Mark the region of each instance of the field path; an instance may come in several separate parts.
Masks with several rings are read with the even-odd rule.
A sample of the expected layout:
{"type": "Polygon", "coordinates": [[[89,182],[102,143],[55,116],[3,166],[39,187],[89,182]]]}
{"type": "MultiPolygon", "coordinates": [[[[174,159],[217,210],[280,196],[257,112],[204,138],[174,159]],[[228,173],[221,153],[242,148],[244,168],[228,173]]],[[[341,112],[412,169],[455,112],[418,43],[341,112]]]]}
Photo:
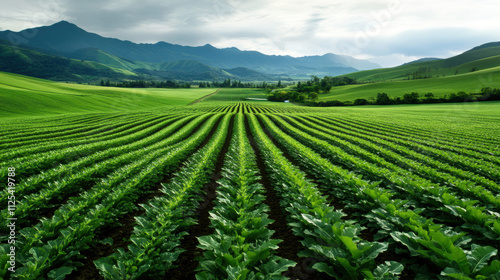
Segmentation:
{"type": "Polygon", "coordinates": [[[200,102],[207,98],[212,96],[216,94],[221,90],[219,89],[216,90],[216,91],[203,97],[196,100],[188,104],[187,106],[189,106],[200,102]]]}

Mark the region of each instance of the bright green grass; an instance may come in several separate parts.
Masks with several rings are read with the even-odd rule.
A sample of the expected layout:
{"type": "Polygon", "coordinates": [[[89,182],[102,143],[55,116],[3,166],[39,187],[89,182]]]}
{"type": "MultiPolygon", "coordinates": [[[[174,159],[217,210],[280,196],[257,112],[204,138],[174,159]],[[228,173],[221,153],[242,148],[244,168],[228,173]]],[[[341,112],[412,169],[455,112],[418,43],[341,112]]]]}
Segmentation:
{"type": "Polygon", "coordinates": [[[18,116],[52,114],[88,112],[108,112],[127,111],[148,110],[164,106],[183,106],[211,93],[216,89],[200,89],[196,88],[190,89],[132,89],[92,86],[60,83],[13,74],[0,72],[0,116],[18,116]]]}
{"type": "Polygon", "coordinates": [[[240,101],[257,102],[263,103],[267,101],[261,101],[249,100],[246,98],[252,98],[267,99],[267,95],[262,89],[244,88],[222,88],[217,94],[203,100],[203,102],[231,101],[240,102],[240,101]]]}
{"type": "Polygon", "coordinates": [[[464,74],[469,73],[472,69],[483,70],[490,68],[496,67],[500,65],[500,47],[490,47],[466,52],[457,56],[448,59],[424,62],[407,64],[395,67],[369,70],[352,73],[345,75],[354,78],[360,81],[373,81],[371,82],[394,80],[401,80],[406,78],[408,74],[414,73],[421,68],[425,68],[431,71],[427,73],[433,77],[441,76],[445,75],[450,76],[458,74],[464,74]]]}
{"type": "Polygon", "coordinates": [[[440,97],[461,91],[476,93],[480,92],[481,88],[486,87],[500,87],[500,67],[496,67],[488,69],[460,75],[456,75],[437,78],[414,80],[391,81],[357,85],[351,85],[338,87],[334,87],[328,94],[320,94],[319,101],[337,100],[344,101],[353,101],[358,98],[375,99],[377,94],[383,92],[387,93],[390,97],[402,97],[405,93],[418,92],[422,98],[427,93],[431,92],[436,97],[440,97]]]}

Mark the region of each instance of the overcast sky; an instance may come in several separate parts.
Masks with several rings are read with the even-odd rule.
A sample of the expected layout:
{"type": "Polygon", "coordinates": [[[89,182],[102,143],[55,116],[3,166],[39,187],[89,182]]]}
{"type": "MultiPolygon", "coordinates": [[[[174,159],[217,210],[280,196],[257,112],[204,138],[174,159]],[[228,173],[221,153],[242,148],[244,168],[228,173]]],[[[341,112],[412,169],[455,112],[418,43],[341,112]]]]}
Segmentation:
{"type": "Polygon", "coordinates": [[[268,54],[300,56],[330,53],[350,55],[359,58],[367,59],[385,66],[393,66],[423,57],[449,57],[481,44],[500,40],[500,0],[467,1],[463,0],[380,0],[365,1],[359,0],[216,0],[209,1],[189,0],[38,0],[0,0],[0,30],[19,31],[28,28],[52,24],[61,20],[67,20],[90,32],[139,43],[154,43],[161,41],[183,45],[197,46],[209,43],[216,47],[236,47],[243,50],[255,50],[268,54]]]}

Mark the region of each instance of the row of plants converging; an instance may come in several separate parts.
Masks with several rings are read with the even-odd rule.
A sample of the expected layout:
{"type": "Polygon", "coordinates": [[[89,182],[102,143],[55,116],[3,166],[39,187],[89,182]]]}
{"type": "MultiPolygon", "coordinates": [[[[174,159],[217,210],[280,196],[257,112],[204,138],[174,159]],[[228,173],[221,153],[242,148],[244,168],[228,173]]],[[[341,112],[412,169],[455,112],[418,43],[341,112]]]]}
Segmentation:
{"type": "MultiPolygon", "coordinates": [[[[281,256],[278,249],[290,239],[275,239],[271,209],[265,202],[271,188],[277,195],[288,226],[304,248],[297,257],[312,259],[311,267],[323,275],[339,279],[384,279],[411,278],[500,279],[500,260],[497,255],[500,247],[500,163],[495,150],[499,143],[489,131],[474,137],[432,132],[424,126],[393,125],[385,121],[307,109],[242,102],[212,102],[190,108],[128,114],[96,114],[55,116],[29,122],[2,124],[0,177],[6,182],[12,165],[16,170],[16,273],[8,271],[8,227],[1,227],[0,277],[4,279],[71,279],[76,273],[91,266],[105,279],[154,279],[167,276],[177,268],[179,256],[186,253],[183,242],[200,217],[200,209],[207,198],[206,187],[221,169],[212,208],[208,213],[212,233],[195,237],[202,254],[197,258],[196,279],[287,279],[286,272],[301,264],[281,256]],[[127,240],[110,240],[108,231],[124,229],[123,217],[135,216],[127,240]],[[88,251],[103,245],[110,247],[112,252],[91,262],[84,262],[88,251]],[[263,186],[263,175],[270,180],[263,186]]],[[[0,209],[0,216],[5,222],[11,215],[8,208],[0,209]]],[[[1,192],[0,200],[6,206],[12,194],[1,192]]]]}

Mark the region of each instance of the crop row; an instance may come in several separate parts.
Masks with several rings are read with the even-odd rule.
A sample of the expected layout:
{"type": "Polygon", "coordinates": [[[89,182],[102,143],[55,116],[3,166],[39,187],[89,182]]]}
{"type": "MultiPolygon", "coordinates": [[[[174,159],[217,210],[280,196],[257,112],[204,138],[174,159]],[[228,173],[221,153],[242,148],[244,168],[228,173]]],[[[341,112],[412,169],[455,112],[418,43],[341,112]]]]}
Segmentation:
{"type": "Polygon", "coordinates": [[[186,228],[195,222],[193,218],[196,209],[202,197],[200,191],[209,178],[210,173],[214,167],[217,156],[227,135],[231,114],[226,114],[219,127],[205,147],[197,152],[189,161],[185,162],[183,168],[169,183],[164,185],[162,189],[164,195],[153,199],[146,205],[142,205],[146,214],[136,217],[137,224],[130,239],[133,243],[128,246],[128,250],[118,249],[118,252],[108,257],[100,259],[95,262],[104,277],[112,279],[141,279],[141,277],[158,277],[166,272],[182,251],[179,247],[181,238],[186,234],[186,228]]]}
{"type": "Polygon", "coordinates": [[[157,156],[148,161],[140,161],[131,165],[122,167],[113,175],[97,184],[93,188],[79,196],[72,199],[65,205],[58,209],[50,219],[42,219],[40,223],[33,227],[24,228],[21,232],[21,237],[18,243],[23,245],[18,255],[18,260],[25,265],[16,271],[17,276],[24,279],[35,279],[44,275],[51,276],[70,273],[78,262],[79,252],[96,243],[95,237],[99,229],[114,223],[121,216],[135,209],[134,202],[141,192],[158,183],[167,173],[175,168],[207,137],[221,115],[214,115],[204,125],[189,138],[174,145],[167,147],[167,150],[157,150],[157,156]],[[144,165],[137,169],[138,173],[132,176],[128,171],[139,164],[144,165]],[[81,216],[82,211],[87,214],[81,216]]]}
{"type": "MultiPolygon", "coordinates": [[[[408,209],[407,201],[393,198],[394,194],[390,191],[362,181],[357,177],[348,171],[334,166],[319,155],[285,134],[265,117],[261,117],[273,134],[296,160],[313,172],[321,181],[327,191],[334,196],[339,198],[358,202],[352,207],[365,210],[369,209],[374,214],[368,214],[393,240],[408,247],[410,253],[428,259],[443,269],[443,274],[451,273],[456,270],[460,271],[464,276],[473,277],[480,275],[492,275],[496,273],[495,269],[499,267],[500,263],[496,260],[488,262],[498,251],[492,247],[488,246],[482,247],[474,244],[467,247],[460,247],[471,241],[470,237],[465,239],[466,232],[456,233],[429,220],[422,217],[417,210],[408,209]],[[478,266],[472,259],[478,257],[480,254],[483,258],[478,266]],[[449,255],[450,251],[455,252],[453,256],[449,255]],[[480,271],[484,266],[484,270],[480,271]]],[[[309,137],[307,142],[315,146],[322,143],[309,137]]],[[[324,145],[326,149],[332,146],[324,145]]],[[[296,133],[294,137],[298,136],[298,129],[296,133]]],[[[401,179],[399,183],[405,183],[401,179]]]]}
{"type": "Polygon", "coordinates": [[[249,115],[249,121],[253,133],[266,161],[267,166],[278,192],[282,198],[282,205],[289,214],[292,221],[291,225],[295,234],[303,238],[302,244],[309,249],[302,255],[314,257],[319,260],[312,267],[338,279],[358,279],[362,277],[370,279],[395,276],[403,271],[402,267],[399,263],[392,261],[376,266],[375,259],[378,254],[388,249],[388,243],[370,242],[362,239],[358,236],[363,228],[353,221],[342,219],[345,214],[326,204],[326,197],[322,195],[315,185],[305,178],[305,174],[286,159],[281,152],[264,133],[254,115],[249,115]]]}
{"type": "MultiPolygon", "coordinates": [[[[389,124],[390,116],[369,122],[369,116],[343,116],[333,111],[324,114],[321,108],[298,108],[290,104],[267,106],[257,103],[211,101],[205,105],[193,105],[185,109],[158,109],[155,113],[67,115],[33,120],[4,125],[0,146],[7,150],[1,153],[0,179],[7,181],[9,166],[16,166],[16,214],[19,233],[16,244],[17,271],[13,276],[7,273],[7,258],[0,257],[0,278],[17,277],[23,279],[70,278],[88,251],[109,241],[112,232],[124,230],[123,217],[135,217],[124,244],[120,242],[104,257],[93,262],[101,275],[109,279],[130,279],[157,278],[169,273],[180,256],[186,256],[184,240],[199,218],[208,181],[221,174],[215,193],[214,208],[206,211],[213,233],[190,237],[203,252],[198,258],[197,279],[285,279],[283,272],[298,264],[277,253],[285,240],[276,239],[273,227],[275,211],[265,204],[271,190],[276,193],[290,229],[305,249],[298,256],[312,260],[312,268],[339,279],[392,279],[411,273],[424,277],[445,276],[458,279],[483,279],[500,277],[500,260],[497,256],[500,236],[500,163],[493,150],[497,143],[488,132],[476,136],[440,133],[435,134],[423,124],[413,127],[408,119],[399,127],[389,124]]],[[[1,209],[0,218],[4,220],[11,216],[7,209],[1,209]]],[[[0,202],[7,204],[9,193],[2,192],[0,202]]],[[[9,251],[6,244],[1,244],[0,254],[5,255],[9,251]]]]}

